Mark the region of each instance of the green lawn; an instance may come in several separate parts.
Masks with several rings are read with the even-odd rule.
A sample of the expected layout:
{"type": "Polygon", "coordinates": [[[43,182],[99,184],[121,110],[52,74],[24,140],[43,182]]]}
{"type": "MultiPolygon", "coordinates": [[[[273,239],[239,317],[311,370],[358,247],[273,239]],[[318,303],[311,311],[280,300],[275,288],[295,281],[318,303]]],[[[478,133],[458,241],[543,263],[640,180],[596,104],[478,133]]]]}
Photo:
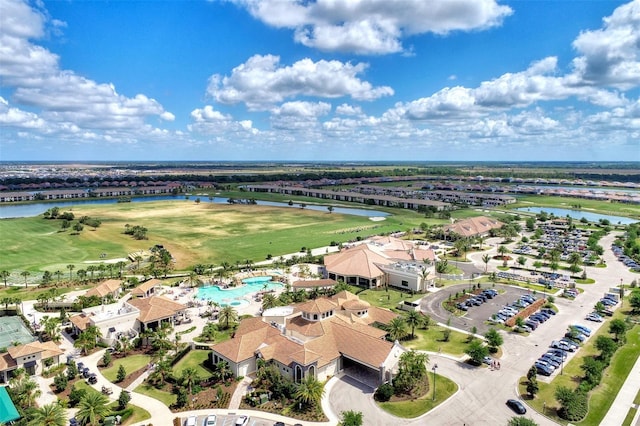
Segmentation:
{"type": "MultiPolygon", "coordinates": [[[[308,210],[251,205],[231,205],[204,203],[198,204],[188,201],[176,201],[110,204],[106,205],[79,205],[72,208],[76,218],[85,215],[102,220],[102,225],[95,230],[87,227],[78,235],[60,231],[60,221],[36,217],[0,220],[0,233],[3,237],[4,255],[0,257],[0,269],[12,272],[11,282],[20,283],[25,280],[18,274],[24,270],[31,271],[30,281],[35,282],[45,270],[53,271],[60,270],[68,276],[67,265],[74,264],[74,272],[87,267],[85,261],[99,260],[102,253],[107,253],[107,257],[125,257],[127,253],[148,248],[154,244],[163,244],[176,258],[176,268],[180,270],[197,263],[230,262],[247,259],[260,262],[269,254],[276,256],[299,251],[302,246],[313,247],[328,245],[333,241],[342,242],[399,229],[409,229],[423,222],[442,223],[442,220],[427,219],[417,212],[400,209],[391,209],[392,215],[379,222],[372,222],[367,217],[308,210]],[[123,233],[125,224],[145,226],[148,230],[148,240],[138,241],[123,233]]],[[[366,207],[359,204],[352,204],[358,208],[366,207]]]]}
{"type": "Polygon", "coordinates": [[[176,377],[180,377],[183,370],[190,367],[194,367],[197,371],[200,378],[204,379],[209,377],[212,375],[212,371],[205,367],[205,363],[208,359],[210,351],[206,350],[190,350],[173,368],[175,378],[176,377]]]}
{"type": "MultiPolygon", "coordinates": [[[[575,424],[587,426],[598,426],[609,409],[640,353],[640,326],[636,326],[627,332],[627,344],[620,348],[613,357],[611,364],[605,372],[601,384],[589,393],[589,411],[587,416],[583,421],[575,424]]],[[[554,415],[556,410],[559,406],[554,396],[555,389],[560,385],[575,389],[579,383],[578,379],[584,375],[580,367],[584,357],[599,354],[598,350],[594,346],[597,335],[607,335],[608,326],[605,324],[596,334],[591,337],[585,346],[581,348],[576,356],[568,363],[564,367],[563,375],[557,375],[550,384],[539,382],[540,391],[534,400],[527,403],[537,411],[542,413],[543,405],[546,401],[547,416],[558,423],[567,424],[567,422],[554,415]]],[[[527,379],[521,378],[519,388],[521,395],[526,393],[524,384],[527,379]]],[[[613,318],[620,318],[624,316],[618,312],[613,318]]]]}
{"type": "Polygon", "coordinates": [[[135,392],[154,398],[164,403],[168,407],[173,405],[176,403],[177,395],[156,388],[146,383],[143,383],[134,389],[134,393],[135,392]]]}
{"type": "Polygon", "coordinates": [[[630,408],[623,422],[622,426],[632,426],[631,423],[637,411],[637,409],[632,407],[633,408],[630,408]]]}
{"type": "Polygon", "coordinates": [[[369,289],[359,292],[358,295],[361,299],[366,301],[372,305],[375,306],[396,310],[399,302],[404,301],[416,301],[424,296],[420,294],[413,295],[390,288],[388,290],[380,289],[369,289]]]}
{"type": "Polygon", "coordinates": [[[458,387],[452,380],[440,375],[436,375],[436,385],[435,400],[433,400],[433,376],[430,372],[428,375],[429,385],[429,392],[425,395],[419,398],[413,400],[397,402],[383,402],[378,404],[382,409],[395,416],[403,418],[415,418],[429,411],[446,400],[457,391],[458,387]]]}
{"type": "Polygon", "coordinates": [[[120,365],[123,365],[127,374],[129,374],[140,369],[147,365],[151,361],[151,357],[147,355],[138,354],[134,355],[129,355],[123,358],[114,359],[110,367],[104,369],[100,372],[110,381],[115,382],[117,377],[117,373],[120,365]]]}
{"type": "Polygon", "coordinates": [[[403,341],[403,346],[412,349],[436,352],[442,351],[444,353],[459,356],[463,355],[464,351],[467,347],[467,335],[456,331],[452,330],[448,342],[443,342],[443,333],[444,327],[436,326],[430,326],[428,330],[416,329],[415,334],[415,339],[403,341]]]}

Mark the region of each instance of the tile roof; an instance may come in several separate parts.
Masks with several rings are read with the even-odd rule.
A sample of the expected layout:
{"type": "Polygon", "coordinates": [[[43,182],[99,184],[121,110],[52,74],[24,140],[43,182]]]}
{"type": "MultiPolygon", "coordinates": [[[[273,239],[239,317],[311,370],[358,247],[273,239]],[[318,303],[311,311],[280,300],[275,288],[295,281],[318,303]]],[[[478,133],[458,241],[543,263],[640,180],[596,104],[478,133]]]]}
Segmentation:
{"type": "Polygon", "coordinates": [[[335,310],[338,306],[336,303],[326,298],[317,298],[297,305],[298,309],[303,312],[314,313],[321,313],[330,311],[335,310]]]}
{"type": "Polygon", "coordinates": [[[486,234],[492,229],[501,228],[504,224],[497,220],[483,216],[475,217],[459,220],[449,225],[445,225],[442,229],[446,232],[453,232],[463,237],[468,237],[486,234]]]}
{"type": "Polygon", "coordinates": [[[122,280],[110,279],[103,282],[97,286],[87,291],[86,296],[91,296],[95,295],[102,298],[116,291],[121,288],[122,284],[122,280]]]}
{"type": "Polygon", "coordinates": [[[84,313],[80,313],[82,314],[75,315],[70,317],[69,319],[71,323],[75,326],[81,331],[87,330],[86,329],[90,322],[90,320],[89,316],[84,313]]]}
{"type": "Polygon", "coordinates": [[[394,262],[380,254],[373,251],[367,245],[363,244],[355,247],[343,250],[335,254],[325,256],[324,261],[327,271],[340,275],[353,276],[358,276],[370,279],[382,276],[383,272],[375,264],[389,264],[394,262]]]}
{"type": "Polygon", "coordinates": [[[60,355],[64,352],[59,349],[59,347],[53,342],[48,342],[44,343],[38,342],[33,342],[24,344],[7,348],[7,351],[13,359],[39,353],[42,353],[41,357],[44,359],[56,355],[60,355]]]}
{"type": "Polygon", "coordinates": [[[150,289],[160,285],[162,285],[162,281],[158,279],[152,279],[143,283],[131,290],[131,294],[134,295],[138,296],[139,295],[144,296],[150,289]]]}
{"type": "Polygon", "coordinates": [[[140,310],[138,318],[142,323],[146,323],[168,318],[186,309],[186,306],[180,303],[168,299],[162,296],[155,296],[147,298],[141,298],[131,299],[126,302],[140,310]]]}
{"type": "Polygon", "coordinates": [[[11,357],[11,356],[8,352],[0,355],[0,371],[3,371],[13,367],[17,366],[15,359],[11,357]]]}

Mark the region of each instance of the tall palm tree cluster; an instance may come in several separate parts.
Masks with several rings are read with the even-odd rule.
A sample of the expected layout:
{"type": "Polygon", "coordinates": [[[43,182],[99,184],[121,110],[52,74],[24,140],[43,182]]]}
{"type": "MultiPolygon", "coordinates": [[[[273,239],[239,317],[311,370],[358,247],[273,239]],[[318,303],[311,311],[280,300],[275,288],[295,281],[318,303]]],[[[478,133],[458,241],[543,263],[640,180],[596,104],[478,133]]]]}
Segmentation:
{"type": "Polygon", "coordinates": [[[387,326],[387,329],[390,340],[394,341],[398,340],[399,341],[405,339],[409,334],[407,330],[408,326],[411,330],[410,337],[412,340],[415,336],[415,328],[422,326],[428,326],[430,321],[429,317],[417,311],[411,311],[407,312],[404,316],[399,316],[391,320],[387,326]]]}

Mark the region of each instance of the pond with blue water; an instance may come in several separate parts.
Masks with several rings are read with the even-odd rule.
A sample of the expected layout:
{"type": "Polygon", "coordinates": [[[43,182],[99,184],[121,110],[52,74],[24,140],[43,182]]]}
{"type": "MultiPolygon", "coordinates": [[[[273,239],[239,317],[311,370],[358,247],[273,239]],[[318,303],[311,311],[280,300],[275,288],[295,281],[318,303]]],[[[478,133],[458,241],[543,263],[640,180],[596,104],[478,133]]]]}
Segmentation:
{"type": "MultiPolygon", "coordinates": [[[[49,202],[45,203],[40,202],[15,205],[4,205],[0,206],[0,219],[9,218],[31,217],[40,215],[52,207],[67,208],[73,206],[99,204],[114,204],[118,203],[118,199],[81,199],[83,200],[49,202]]],[[[228,204],[228,198],[218,197],[213,197],[193,195],[189,196],[183,195],[178,196],[168,195],[162,196],[132,197],[130,202],[144,202],[161,201],[178,202],[183,201],[194,202],[197,197],[203,203],[228,204]]],[[[374,210],[342,207],[333,207],[333,213],[372,217],[384,217],[389,215],[388,213],[374,210]]],[[[256,200],[256,205],[293,208],[301,208],[299,203],[295,203],[290,206],[288,203],[256,200]]],[[[306,204],[305,209],[310,210],[327,212],[327,205],[322,205],[306,204]]]]}
{"type": "Polygon", "coordinates": [[[218,286],[208,286],[199,288],[196,295],[197,299],[205,301],[212,301],[222,306],[242,306],[249,303],[245,298],[247,295],[261,291],[267,291],[281,289],[283,284],[272,281],[272,276],[249,277],[242,280],[243,286],[231,287],[227,289],[222,289],[218,286]]]}
{"type": "Polygon", "coordinates": [[[584,218],[591,222],[598,222],[601,220],[608,220],[612,224],[629,224],[638,222],[638,220],[626,217],[617,216],[600,214],[582,211],[583,210],[578,210],[558,208],[544,207],[522,207],[514,210],[525,212],[528,212],[538,214],[544,211],[548,214],[552,214],[557,217],[570,217],[577,220],[584,218]]]}

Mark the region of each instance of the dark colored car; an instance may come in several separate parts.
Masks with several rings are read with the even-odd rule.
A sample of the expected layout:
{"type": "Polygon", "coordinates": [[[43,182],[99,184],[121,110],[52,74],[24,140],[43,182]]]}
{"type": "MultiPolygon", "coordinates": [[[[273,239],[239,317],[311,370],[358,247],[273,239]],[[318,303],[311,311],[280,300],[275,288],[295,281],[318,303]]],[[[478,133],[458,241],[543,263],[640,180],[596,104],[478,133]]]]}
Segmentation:
{"type": "Polygon", "coordinates": [[[519,401],[514,399],[508,399],[506,403],[512,410],[521,415],[525,414],[526,413],[526,409],[523,404],[519,401]]]}
{"type": "Polygon", "coordinates": [[[87,380],[89,384],[96,384],[97,382],[97,377],[95,373],[91,373],[88,377],[87,380]]]}
{"type": "Polygon", "coordinates": [[[280,421],[276,422],[275,421],[274,426],[285,426],[285,423],[280,421]]]}

